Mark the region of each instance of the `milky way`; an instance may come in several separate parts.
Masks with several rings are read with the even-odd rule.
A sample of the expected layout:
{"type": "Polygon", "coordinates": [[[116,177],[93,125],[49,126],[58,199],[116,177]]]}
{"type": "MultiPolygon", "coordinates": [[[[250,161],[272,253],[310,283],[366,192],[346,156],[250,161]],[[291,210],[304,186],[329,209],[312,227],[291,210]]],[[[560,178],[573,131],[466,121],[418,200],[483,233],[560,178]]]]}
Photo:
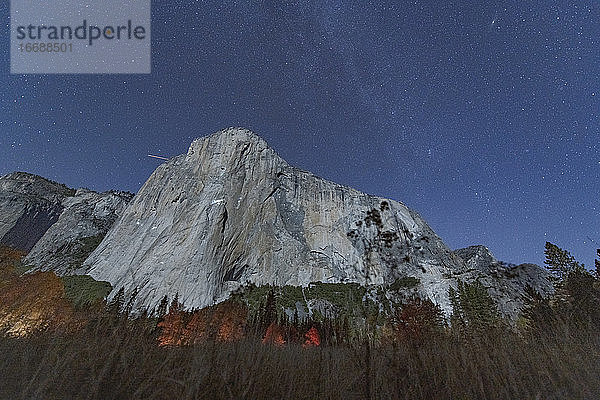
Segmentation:
{"type": "Polygon", "coordinates": [[[541,262],[546,239],[572,251],[578,259],[590,265],[600,238],[600,123],[600,4],[596,1],[558,2],[414,2],[270,1],[259,3],[236,1],[175,1],[152,3],[152,75],[10,75],[8,57],[8,9],[5,1],[0,7],[0,12],[7,23],[1,27],[4,61],[0,75],[0,174],[22,169],[77,187],[136,191],[161,161],[146,155],[174,156],[185,152],[191,140],[229,126],[244,126],[257,132],[291,164],[369,193],[397,199],[418,210],[452,248],[482,243],[507,262],[541,262]]]}

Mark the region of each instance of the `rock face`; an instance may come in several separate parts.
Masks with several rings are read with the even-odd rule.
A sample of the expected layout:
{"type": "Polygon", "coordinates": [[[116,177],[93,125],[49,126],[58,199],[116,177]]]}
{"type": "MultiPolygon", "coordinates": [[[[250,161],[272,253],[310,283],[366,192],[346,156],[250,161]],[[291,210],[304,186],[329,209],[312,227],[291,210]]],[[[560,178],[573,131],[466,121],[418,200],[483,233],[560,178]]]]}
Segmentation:
{"type": "Polygon", "coordinates": [[[483,273],[487,273],[496,269],[501,263],[492,254],[487,247],[480,245],[474,245],[466,248],[455,250],[455,254],[465,261],[466,271],[479,271],[483,273]]]}
{"type": "Polygon", "coordinates": [[[44,234],[52,224],[57,221],[63,209],[62,203],[68,197],[74,195],[74,191],[65,186],[31,174],[20,172],[16,172],[0,177],[0,243],[16,249],[28,252],[44,234]]]}
{"type": "Polygon", "coordinates": [[[70,274],[81,266],[83,262],[102,240],[110,228],[121,214],[133,195],[129,193],[111,191],[103,193],[99,193],[86,189],[79,189],[73,197],[66,198],[62,204],[64,210],[56,222],[46,232],[31,250],[23,262],[34,270],[51,270],[60,275],[70,274]]]}
{"type": "Polygon", "coordinates": [[[526,299],[525,288],[530,286],[544,296],[550,295],[554,291],[549,272],[534,264],[523,264],[515,266],[508,266],[498,261],[485,246],[472,246],[454,251],[465,261],[466,269],[457,271],[454,277],[468,283],[477,280],[487,288],[489,294],[497,301],[499,309],[505,314],[512,317],[516,317],[523,306],[526,299]]]}
{"type": "Polygon", "coordinates": [[[242,284],[306,285],[312,281],[387,284],[406,277],[416,277],[420,283],[418,290],[449,312],[448,287],[456,284],[456,275],[467,274],[469,268],[462,256],[451,251],[419,215],[401,203],[368,195],[323,179],[289,165],[258,136],[244,129],[231,128],[194,141],[186,154],[171,159],[157,168],[98,247],[85,262],[79,272],[113,284],[114,292],[123,287],[128,294],[138,289],[137,304],[153,309],[165,295],[171,298],[177,293],[186,307],[192,308],[210,305],[225,298],[242,284]]]}
{"type": "Polygon", "coordinates": [[[516,317],[525,300],[525,288],[529,285],[545,296],[553,291],[548,272],[534,264],[508,266],[496,260],[487,248],[478,245],[452,252],[417,213],[398,202],[368,195],[323,179],[289,165],[258,136],[244,129],[231,128],[194,141],[186,154],[174,158],[157,168],[136,196],[121,192],[97,193],[86,189],[74,190],[37,176],[19,172],[0,177],[0,243],[30,253],[23,261],[35,270],[51,270],[59,274],[88,274],[97,280],[111,282],[115,292],[122,288],[129,294],[138,291],[137,306],[152,309],[166,296],[172,299],[176,293],[187,308],[197,308],[214,304],[247,283],[304,286],[312,282],[351,283],[401,288],[400,295],[429,297],[447,313],[451,312],[447,289],[459,281],[481,281],[506,316],[516,317]]]}

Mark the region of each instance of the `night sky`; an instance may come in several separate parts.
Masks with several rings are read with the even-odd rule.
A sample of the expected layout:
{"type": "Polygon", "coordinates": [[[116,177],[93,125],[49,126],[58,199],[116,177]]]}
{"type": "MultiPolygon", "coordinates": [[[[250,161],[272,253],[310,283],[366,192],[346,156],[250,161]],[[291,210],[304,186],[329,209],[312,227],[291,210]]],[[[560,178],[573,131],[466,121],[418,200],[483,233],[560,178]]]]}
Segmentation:
{"type": "Polygon", "coordinates": [[[542,263],[544,243],[550,241],[569,250],[589,267],[600,242],[600,1],[523,1],[503,2],[477,1],[314,1],[153,1],[152,18],[152,75],[9,75],[9,12],[6,0],[0,7],[2,18],[0,50],[4,55],[0,73],[0,175],[17,170],[31,172],[76,187],[137,191],[160,162],[146,155],[174,156],[185,152],[193,139],[230,126],[242,126],[258,132],[288,163],[368,193],[399,200],[418,211],[451,248],[485,243],[499,259],[514,263],[529,262],[542,263]]]}

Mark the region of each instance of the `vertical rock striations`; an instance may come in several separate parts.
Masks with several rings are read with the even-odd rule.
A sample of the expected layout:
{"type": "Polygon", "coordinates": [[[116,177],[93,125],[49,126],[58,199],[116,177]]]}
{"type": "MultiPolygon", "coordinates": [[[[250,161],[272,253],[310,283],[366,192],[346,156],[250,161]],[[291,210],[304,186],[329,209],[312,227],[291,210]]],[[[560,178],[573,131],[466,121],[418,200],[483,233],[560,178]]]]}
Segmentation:
{"type": "Polygon", "coordinates": [[[242,284],[305,285],[313,281],[385,284],[407,276],[418,278],[421,283],[420,290],[448,310],[447,290],[452,272],[464,268],[464,261],[448,249],[420,216],[401,203],[368,195],[323,179],[287,164],[260,138],[248,130],[231,128],[193,142],[186,154],[173,158],[159,167],[147,181],[100,245],[85,262],[79,273],[88,273],[97,280],[109,281],[117,291],[121,286],[128,292],[138,289],[138,303],[153,308],[165,295],[172,297],[176,292],[187,307],[203,307],[225,298],[242,284]],[[392,238],[389,247],[376,246],[376,231],[361,224],[370,210],[376,210],[381,217],[381,232],[392,238]],[[348,233],[358,229],[359,237],[349,237],[348,233]]]}
{"type": "Polygon", "coordinates": [[[112,191],[99,193],[86,189],[79,189],[73,197],[66,198],[62,204],[64,210],[56,222],[46,232],[31,250],[23,262],[34,270],[51,270],[60,275],[70,274],[81,266],[83,262],[102,240],[110,228],[121,214],[133,195],[129,193],[112,191]]]}
{"type": "Polygon", "coordinates": [[[38,176],[22,172],[16,172],[0,177],[0,243],[22,251],[28,252],[44,234],[52,224],[56,222],[63,209],[62,203],[66,198],[74,195],[74,190],[70,189],[64,185],[56,183],[38,176]]]}

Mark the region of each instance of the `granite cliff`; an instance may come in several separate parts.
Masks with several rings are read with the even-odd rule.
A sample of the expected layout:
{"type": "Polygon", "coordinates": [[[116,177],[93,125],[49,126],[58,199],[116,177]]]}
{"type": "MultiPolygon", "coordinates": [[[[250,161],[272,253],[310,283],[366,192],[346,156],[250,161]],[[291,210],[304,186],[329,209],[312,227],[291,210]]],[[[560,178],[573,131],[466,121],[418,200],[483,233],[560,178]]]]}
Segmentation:
{"type": "Polygon", "coordinates": [[[51,270],[60,275],[68,275],[81,266],[83,262],[102,240],[133,196],[131,193],[111,191],[99,193],[86,189],[78,189],[74,195],[63,200],[62,204],[63,210],[58,219],[45,233],[30,251],[23,261],[25,265],[30,266],[32,271],[37,270],[51,270]]]}
{"type": "Polygon", "coordinates": [[[0,243],[28,252],[24,262],[32,270],[51,270],[59,275],[88,274],[97,280],[110,282],[114,294],[122,288],[128,295],[137,291],[137,306],[152,309],[166,296],[171,299],[177,294],[187,308],[199,308],[219,302],[246,285],[306,286],[312,282],[351,283],[381,288],[385,299],[396,296],[396,300],[416,295],[432,299],[448,314],[451,310],[447,288],[456,286],[458,280],[469,282],[477,280],[485,286],[504,314],[514,318],[525,301],[525,287],[531,286],[543,294],[552,293],[548,271],[531,264],[509,266],[500,262],[482,245],[451,251],[418,214],[399,202],[365,194],[351,188],[339,185],[289,165],[257,135],[245,129],[230,128],[193,141],[187,153],[173,158],[159,166],[136,195],[114,191],[98,193],[85,189],[76,190],[34,175],[19,172],[0,177],[0,243]]]}
{"type": "Polygon", "coordinates": [[[226,298],[234,291],[245,284],[305,285],[316,281],[334,283],[354,282],[372,285],[390,285],[399,280],[413,278],[418,284],[414,291],[433,300],[449,313],[448,288],[461,279],[469,280],[487,278],[490,288],[498,282],[503,286],[491,292],[506,314],[514,314],[516,290],[521,297],[523,284],[514,281],[526,276],[537,286],[544,285],[541,269],[536,266],[524,266],[520,273],[507,272],[491,278],[493,263],[464,251],[452,252],[418,214],[401,203],[369,195],[331,182],[289,165],[257,135],[245,129],[230,128],[193,141],[187,153],[173,158],[158,167],[127,207],[101,243],[77,272],[112,284],[115,292],[122,287],[128,294],[137,291],[137,305],[153,309],[165,295],[171,299],[176,293],[187,308],[205,307],[226,298]]]}
{"type": "Polygon", "coordinates": [[[58,219],[63,210],[63,201],[68,197],[73,195],[74,191],[65,186],[38,176],[22,172],[15,172],[10,174],[0,177],[0,243],[22,251],[28,252],[45,233],[58,219]]]}
{"type": "Polygon", "coordinates": [[[75,190],[63,185],[35,175],[23,172],[16,172],[0,177],[0,243],[28,253],[22,262],[32,270],[51,270],[60,275],[70,274],[79,267],[100,242],[121,213],[134,194],[114,191],[99,193],[86,189],[75,190]]]}

